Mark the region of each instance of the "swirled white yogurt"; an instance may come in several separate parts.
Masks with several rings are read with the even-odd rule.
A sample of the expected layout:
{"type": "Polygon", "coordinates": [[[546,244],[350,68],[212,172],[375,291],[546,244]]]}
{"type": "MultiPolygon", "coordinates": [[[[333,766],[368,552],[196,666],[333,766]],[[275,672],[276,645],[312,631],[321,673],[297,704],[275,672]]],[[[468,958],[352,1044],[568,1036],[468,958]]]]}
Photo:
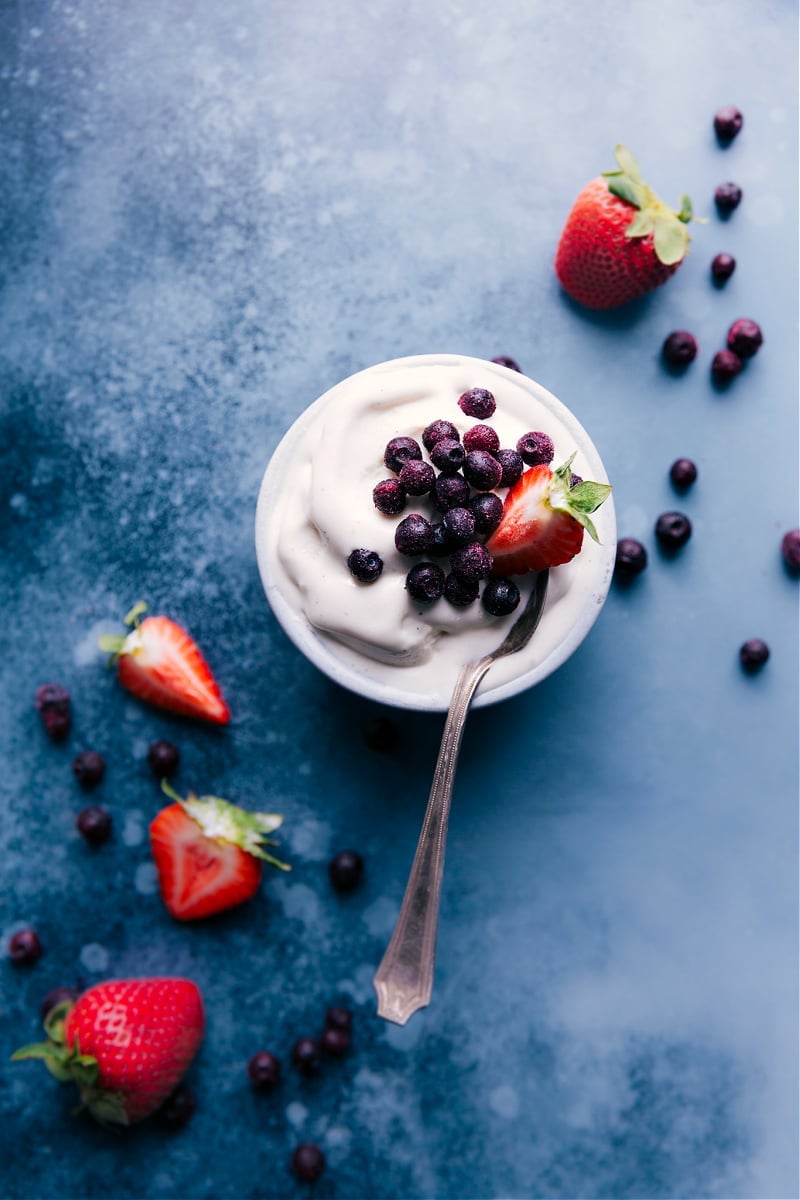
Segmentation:
{"type": "MultiPolygon", "coordinates": [[[[427,355],[387,362],[358,373],[332,388],[301,415],[280,443],[264,475],[256,518],[256,546],[261,576],[273,611],[289,636],[323,670],[345,686],[382,701],[410,708],[446,710],[460,665],[496,647],[519,613],[504,618],[490,617],[479,602],[459,610],[443,598],[430,605],[412,601],[403,584],[412,561],[395,550],[394,535],[399,520],[413,511],[431,515],[427,497],[410,498],[401,517],[384,517],[372,502],[374,484],[390,475],[382,459],[387,442],[398,435],[421,439],[422,430],[438,417],[452,422],[462,434],[477,422],[459,409],[458,396],[474,387],[488,388],[498,404],[490,421],[504,447],[514,447],[521,435],[531,430],[544,430],[554,441],[556,466],[576,452],[572,470],[586,479],[608,482],[599,454],[575,417],[550,393],[520,373],[478,359],[445,355],[427,355]],[[361,585],[348,571],[346,558],[356,547],[376,551],[385,564],[377,582],[361,585]]],[[[579,645],[594,622],[606,595],[613,566],[615,539],[613,503],[608,499],[595,516],[600,545],[584,535],[583,548],[572,562],[552,570],[546,607],[536,635],[524,650],[495,664],[478,691],[477,705],[506,697],[551,673],[579,645]]],[[[516,577],[525,603],[533,575],[516,577]]]]}

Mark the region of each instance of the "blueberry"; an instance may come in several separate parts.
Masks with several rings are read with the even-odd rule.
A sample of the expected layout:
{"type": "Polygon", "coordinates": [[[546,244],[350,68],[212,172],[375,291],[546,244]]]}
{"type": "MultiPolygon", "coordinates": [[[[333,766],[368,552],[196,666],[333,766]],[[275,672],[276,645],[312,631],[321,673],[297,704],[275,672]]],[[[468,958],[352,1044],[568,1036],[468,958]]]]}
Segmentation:
{"type": "Polygon", "coordinates": [[[399,739],[399,733],[396,724],[387,716],[381,715],[369,719],[363,729],[364,740],[369,748],[380,753],[385,753],[393,750],[399,739]]]}
{"type": "Polygon", "coordinates": [[[481,599],[483,607],[492,616],[506,616],[513,612],[518,606],[520,602],[520,592],[518,587],[511,579],[499,577],[491,579],[485,586],[481,599]]]}
{"type": "Polygon", "coordinates": [[[403,464],[398,477],[407,494],[414,496],[419,496],[429,493],[436,477],[433,468],[430,464],[420,460],[410,460],[403,464]]]}
{"type": "Polygon", "coordinates": [[[384,458],[384,463],[389,470],[399,473],[404,463],[411,459],[422,459],[422,450],[414,438],[399,436],[390,440],[385,447],[384,458]]]}
{"type": "Polygon", "coordinates": [[[327,867],[330,880],[335,889],[340,892],[348,892],[353,890],[361,883],[364,872],[364,863],[362,858],[357,852],[350,850],[345,850],[336,854],[327,867]]]}
{"type": "Polygon", "coordinates": [[[105,761],[102,755],[95,751],[86,751],[76,756],[72,764],[72,770],[75,777],[81,786],[87,789],[94,787],[103,779],[105,772],[105,761]]]}
{"type": "Polygon", "coordinates": [[[500,522],[503,512],[503,503],[499,496],[492,492],[486,492],[473,497],[470,501],[468,506],[474,518],[476,532],[482,535],[489,535],[496,529],[500,522]]]}
{"type": "Polygon", "coordinates": [[[717,187],[714,194],[714,198],[718,213],[722,216],[727,216],[735,210],[741,201],[743,193],[741,188],[733,182],[726,182],[717,187]]]}
{"type": "Polygon", "coordinates": [[[376,508],[385,515],[396,515],[404,510],[406,502],[406,491],[402,484],[396,479],[385,479],[376,484],[372,491],[373,502],[376,508]]]}
{"type": "Polygon", "coordinates": [[[410,596],[418,602],[427,603],[432,603],[441,598],[444,586],[444,572],[437,564],[429,562],[422,562],[411,568],[406,577],[405,586],[410,596]]]}
{"type": "Polygon", "coordinates": [[[669,472],[670,478],[674,486],[679,489],[684,490],[691,486],[695,481],[697,477],[697,468],[695,464],[692,460],[685,458],[679,458],[673,462],[669,472]]]}
{"type": "Polygon", "coordinates": [[[452,551],[452,547],[449,541],[445,527],[442,522],[432,524],[433,538],[433,545],[428,549],[428,554],[433,557],[444,557],[449,555],[452,551]]]}
{"type": "Polygon", "coordinates": [[[441,513],[446,513],[451,507],[462,507],[466,505],[470,496],[470,486],[461,475],[441,474],[435,481],[432,493],[434,507],[441,513]]]}
{"type": "Polygon", "coordinates": [[[481,421],[488,419],[494,414],[496,407],[496,402],[492,393],[485,388],[472,388],[461,395],[458,401],[459,406],[466,415],[481,421]]]}
{"type": "Polygon", "coordinates": [[[148,750],[147,759],[149,767],[156,776],[161,779],[171,777],[177,772],[180,761],[180,751],[176,745],[166,740],[159,740],[152,743],[148,750]]]}
{"type": "Polygon", "coordinates": [[[662,346],[662,355],[668,366],[675,368],[681,368],[686,366],[694,360],[698,351],[697,341],[690,332],[682,330],[677,330],[668,335],[662,346]]]}
{"type": "Polygon", "coordinates": [[[247,1075],[252,1085],[256,1088],[265,1090],[273,1088],[280,1081],[281,1069],[280,1060],[269,1051],[259,1051],[250,1058],[247,1065],[247,1075]]]}
{"type": "Polygon", "coordinates": [[[474,581],[488,578],[491,572],[493,561],[491,555],[481,543],[473,542],[456,550],[452,555],[450,561],[452,571],[461,578],[474,581]]]}
{"type": "Polygon", "coordinates": [[[781,544],[781,553],[786,566],[791,572],[800,572],[800,529],[794,529],[787,532],[783,537],[781,544]]]}
{"type": "Polygon", "coordinates": [[[736,267],[736,261],[733,256],[725,252],[721,252],[712,259],[711,266],[711,271],[712,277],[715,283],[720,284],[724,283],[733,273],[736,267]]]}
{"type": "Polygon", "coordinates": [[[718,385],[725,385],[738,375],[742,367],[742,361],[737,354],[728,349],[722,349],[715,354],[711,366],[711,373],[714,383],[718,385]]]}
{"type": "Polygon", "coordinates": [[[571,471],[570,480],[570,488],[576,487],[576,486],[584,481],[581,476],[571,471]]]}
{"type": "Polygon", "coordinates": [[[641,573],[647,567],[647,553],[645,547],[636,539],[628,537],[618,540],[616,551],[614,574],[617,579],[624,581],[630,580],[641,573]]]}
{"type": "Polygon", "coordinates": [[[341,1006],[332,1006],[326,1011],[325,1020],[326,1028],[338,1029],[349,1033],[352,1029],[353,1015],[350,1010],[341,1006]]]}
{"type": "Polygon", "coordinates": [[[444,583],[444,597],[452,605],[457,608],[464,608],[469,606],[477,599],[479,592],[479,580],[467,580],[451,572],[446,577],[444,583]]]}
{"type": "Polygon", "coordinates": [[[78,815],[76,821],[76,827],[87,842],[93,845],[99,845],[105,842],[110,838],[112,830],[112,817],[105,808],[98,806],[84,808],[78,815]]]}
{"type": "Polygon", "coordinates": [[[45,731],[49,737],[55,740],[63,740],[69,732],[71,725],[71,699],[69,691],[57,683],[48,683],[38,687],[35,696],[35,705],[40,714],[45,731]]]}
{"type": "Polygon", "coordinates": [[[361,548],[352,550],[347,559],[347,565],[353,577],[361,583],[370,584],[376,581],[382,573],[384,565],[383,561],[377,552],[361,548]]]}
{"type": "Polygon", "coordinates": [[[40,1007],[40,1015],[43,1022],[56,1007],[64,1004],[73,1004],[78,999],[79,993],[78,989],[65,986],[60,986],[47,992],[43,998],[40,1007]]]}
{"type": "Polygon", "coordinates": [[[753,638],[746,641],[740,648],[739,655],[742,666],[746,671],[751,672],[759,670],[768,660],[770,653],[769,647],[762,639],[753,638]]]}
{"type": "Polygon", "coordinates": [[[724,106],[717,111],[714,117],[714,127],[718,140],[724,144],[730,143],[741,130],[743,123],[743,114],[735,106],[724,106]]]}
{"type": "Polygon", "coordinates": [[[311,1076],[318,1073],[322,1064],[322,1054],[319,1040],[311,1037],[300,1037],[294,1044],[291,1051],[292,1064],[304,1075],[311,1076]]]}
{"type": "Polygon", "coordinates": [[[351,1044],[351,1036],[348,1031],[334,1027],[328,1027],[323,1032],[320,1038],[323,1051],[332,1056],[336,1057],[340,1057],[344,1055],[349,1051],[351,1044]]]}
{"type": "Polygon", "coordinates": [[[433,544],[433,533],[431,523],[422,515],[414,513],[403,519],[398,525],[395,532],[395,546],[399,553],[406,555],[424,554],[433,544]]]}
{"type": "Polygon", "coordinates": [[[459,440],[459,432],[455,425],[448,421],[443,419],[437,419],[430,423],[423,432],[422,437],[422,441],[426,450],[431,451],[436,442],[444,438],[457,441],[459,440]]]}
{"type": "Polygon", "coordinates": [[[499,487],[512,487],[520,478],[524,469],[524,462],[520,453],[516,449],[505,448],[497,451],[495,457],[501,466],[502,472],[499,487]]]}
{"type": "Polygon", "coordinates": [[[7,950],[9,958],[15,963],[28,966],[38,960],[42,953],[43,949],[41,942],[35,930],[26,928],[18,931],[12,935],[8,943],[7,950]]]}
{"type": "Polygon", "coordinates": [[[498,434],[490,425],[479,424],[471,427],[464,435],[463,442],[466,452],[481,450],[494,454],[499,449],[500,443],[498,434]]]}
{"type": "Polygon", "coordinates": [[[444,516],[442,524],[451,549],[465,545],[474,539],[475,531],[475,517],[468,507],[456,507],[449,510],[444,516]]]}
{"type": "Polygon", "coordinates": [[[441,438],[433,447],[430,453],[431,460],[436,467],[445,474],[454,474],[460,470],[466,456],[466,452],[461,442],[451,438],[441,438]]]}
{"type": "Polygon", "coordinates": [[[296,1177],[305,1182],[312,1182],[319,1178],[324,1172],[326,1164],[325,1156],[319,1146],[313,1143],[302,1143],[295,1148],[291,1160],[291,1168],[296,1177]]]}
{"type": "Polygon", "coordinates": [[[763,343],[763,334],[758,324],[753,320],[746,318],[739,318],[730,326],[727,336],[727,348],[743,360],[753,357],[757,352],[763,343]]]}
{"type": "Polygon", "coordinates": [[[670,551],[676,550],[685,545],[691,536],[692,528],[689,518],[684,514],[677,512],[665,512],[658,517],[655,528],[656,537],[663,549],[670,551]]]}
{"type": "Polygon", "coordinates": [[[506,356],[498,356],[489,360],[493,363],[504,366],[511,370],[521,373],[521,368],[513,358],[506,356]]]}
{"type": "Polygon", "coordinates": [[[465,459],[463,469],[464,476],[468,483],[479,491],[488,492],[499,485],[502,477],[502,466],[492,454],[484,450],[473,450],[468,453],[465,459]]]}
{"type": "Polygon", "coordinates": [[[547,434],[540,431],[532,431],[523,435],[516,444],[516,449],[525,463],[529,465],[549,464],[554,458],[554,446],[552,440],[547,434]]]}
{"type": "Polygon", "coordinates": [[[194,1093],[186,1084],[179,1084],[158,1111],[157,1116],[159,1123],[175,1130],[184,1127],[195,1113],[197,1107],[194,1093]]]}

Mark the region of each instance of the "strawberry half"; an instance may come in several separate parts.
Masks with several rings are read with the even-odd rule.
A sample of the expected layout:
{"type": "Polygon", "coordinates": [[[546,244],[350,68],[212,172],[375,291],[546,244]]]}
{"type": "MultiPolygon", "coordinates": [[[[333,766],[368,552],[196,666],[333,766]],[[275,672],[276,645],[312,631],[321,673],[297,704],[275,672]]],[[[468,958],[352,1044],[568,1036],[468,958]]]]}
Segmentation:
{"type": "Polygon", "coordinates": [[[147,606],[139,602],[125,618],[125,624],[133,627],[127,635],[100,637],[100,647],[112,654],[121,683],[138,698],[181,715],[198,718],[224,725],[230,721],[230,711],[209,666],[196,643],[180,625],[165,616],[149,617],[139,621],[147,606]]]}
{"type": "Polygon", "coordinates": [[[281,815],[248,812],[217,797],[196,797],[192,793],[183,801],[164,780],[161,787],[175,802],[162,810],[150,825],[150,840],[164,903],[173,916],[182,921],[198,920],[239,905],[250,899],[259,888],[264,861],[285,871],[290,868],[265,851],[264,846],[273,843],[265,836],[283,823],[281,815]]]}
{"type": "Polygon", "coordinates": [[[48,1041],[23,1047],[12,1056],[13,1060],[41,1059],[58,1081],[76,1083],[83,1105],[102,1123],[132,1124],[143,1120],[162,1105],[186,1073],[200,1046],[205,1026],[201,992],[192,981],[176,978],[154,978],[136,980],[107,981],[91,987],[72,1004],[66,1002],[51,1010],[44,1023],[48,1041]]]}
{"type": "Polygon", "coordinates": [[[684,194],[677,211],[664,204],[642,179],[639,166],[633,155],[621,144],[614,149],[618,167],[591,181],[579,194],[566,221],[556,253],[555,270],[561,285],[574,300],[593,309],[609,309],[638,298],[666,282],[677,269],[688,251],[689,235],[686,226],[693,216],[690,198],[684,194]]]}
{"type": "Polygon", "coordinates": [[[611,485],[583,480],[571,486],[573,454],[563,465],[554,471],[546,464],[536,465],[525,472],[507,494],[500,523],[485,545],[493,559],[493,574],[503,576],[543,570],[569,562],[581,549],[585,529],[595,541],[599,540],[589,514],[597,510],[611,492],[611,485]]]}

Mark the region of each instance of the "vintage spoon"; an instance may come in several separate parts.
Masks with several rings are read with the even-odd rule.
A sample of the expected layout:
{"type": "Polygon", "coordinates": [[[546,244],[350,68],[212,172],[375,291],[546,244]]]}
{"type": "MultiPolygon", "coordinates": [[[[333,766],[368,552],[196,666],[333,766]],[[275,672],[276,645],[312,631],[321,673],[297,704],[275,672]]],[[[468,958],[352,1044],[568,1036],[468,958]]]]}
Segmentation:
{"type": "Polygon", "coordinates": [[[378,1015],[403,1026],[417,1010],[429,1004],[432,990],[437,927],[449,813],[458,756],[470,704],[479,683],[494,662],[523,648],[529,641],[541,618],[550,574],[546,570],[538,574],[525,608],[497,649],[481,658],[465,664],[458,677],[446,720],[428,804],[404,897],[392,937],[373,981],[378,997],[378,1015]]]}

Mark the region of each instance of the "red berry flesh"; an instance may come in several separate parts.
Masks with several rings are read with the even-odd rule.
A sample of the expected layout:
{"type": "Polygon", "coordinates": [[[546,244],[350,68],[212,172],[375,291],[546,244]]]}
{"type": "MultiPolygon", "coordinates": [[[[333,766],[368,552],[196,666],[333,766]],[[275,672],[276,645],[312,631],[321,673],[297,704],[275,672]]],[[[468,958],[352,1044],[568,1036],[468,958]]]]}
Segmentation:
{"type": "Polygon", "coordinates": [[[247,1069],[248,1078],[255,1088],[266,1090],[272,1088],[279,1082],[281,1071],[280,1061],[276,1056],[268,1051],[260,1051],[253,1055],[248,1062],[247,1069]]]}
{"type": "Polygon", "coordinates": [[[325,1156],[319,1146],[313,1143],[302,1143],[296,1147],[292,1155],[291,1166],[293,1173],[301,1180],[305,1182],[312,1182],[319,1178],[324,1172],[326,1164],[325,1156]]]}
{"type": "Polygon", "coordinates": [[[691,536],[692,528],[689,518],[684,514],[677,512],[667,512],[660,515],[656,523],[655,530],[656,537],[663,549],[667,551],[674,551],[686,544],[691,536]]]}
{"type": "Polygon", "coordinates": [[[687,458],[681,458],[674,461],[669,472],[671,481],[676,488],[684,490],[691,486],[696,480],[697,476],[697,468],[694,462],[687,458]]]}
{"type": "Polygon", "coordinates": [[[399,436],[389,440],[384,453],[384,463],[389,470],[399,473],[404,463],[411,459],[422,459],[422,452],[420,446],[412,437],[399,436]]]}
{"type": "Polygon", "coordinates": [[[781,544],[781,551],[786,567],[792,572],[800,572],[800,529],[794,529],[787,532],[783,537],[781,544]]]}
{"type": "Polygon", "coordinates": [[[741,201],[743,193],[741,188],[736,184],[732,182],[727,182],[718,186],[715,191],[714,196],[715,203],[719,214],[724,217],[729,215],[737,208],[741,201]]]}
{"type": "Polygon", "coordinates": [[[333,887],[340,892],[350,892],[361,884],[364,873],[364,863],[362,857],[357,852],[350,850],[345,850],[336,854],[328,864],[328,874],[333,887]]]}
{"type": "Polygon", "coordinates": [[[721,252],[712,259],[711,266],[711,273],[715,283],[721,284],[727,281],[734,272],[736,265],[736,261],[734,257],[727,253],[721,252]]]}
{"type": "Polygon", "coordinates": [[[18,931],[10,937],[7,949],[9,958],[14,962],[21,965],[28,965],[34,963],[41,956],[43,949],[41,942],[35,930],[26,928],[18,931]]]}
{"type": "Polygon", "coordinates": [[[398,479],[387,479],[379,482],[373,489],[372,496],[375,507],[385,515],[398,515],[405,507],[407,498],[405,489],[398,479]]]}
{"type": "Polygon", "coordinates": [[[105,761],[102,755],[95,751],[84,751],[73,760],[72,769],[75,778],[83,788],[88,789],[95,787],[103,779],[105,772],[105,761]]]}
{"type": "Polygon", "coordinates": [[[484,421],[492,416],[497,408],[495,398],[489,390],[482,388],[473,388],[462,394],[458,401],[459,406],[466,415],[475,418],[480,421],[484,421]]]}
{"type": "Polygon", "coordinates": [[[156,777],[161,779],[171,777],[177,772],[180,761],[180,752],[177,746],[167,740],[160,740],[152,743],[148,750],[147,760],[150,768],[156,777]]]}
{"type": "Polygon", "coordinates": [[[739,109],[733,106],[724,106],[716,112],[714,119],[714,127],[717,137],[721,143],[728,144],[737,136],[743,125],[743,115],[739,109]]]}
{"type": "Polygon", "coordinates": [[[76,821],[76,827],[87,842],[93,845],[101,845],[110,838],[112,831],[112,819],[110,813],[104,808],[100,806],[93,806],[83,809],[78,815],[76,821]]]}
{"type": "Polygon", "coordinates": [[[711,365],[711,373],[714,383],[718,385],[725,385],[731,382],[739,373],[742,367],[742,361],[736,353],[728,349],[722,349],[715,354],[711,365]]]}
{"type": "Polygon", "coordinates": [[[37,690],[35,696],[35,705],[40,714],[45,731],[49,737],[56,741],[65,739],[71,727],[71,699],[69,691],[56,683],[49,683],[40,686],[37,690]]]}
{"type": "Polygon", "coordinates": [[[617,544],[614,573],[615,579],[625,582],[642,573],[647,565],[647,553],[643,544],[635,538],[626,537],[619,540],[617,544]]]}
{"type": "Polygon", "coordinates": [[[753,320],[746,318],[740,318],[733,323],[728,331],[727,338],[727,348],[743,360],[753,357],[763,343],[763,334],[758,324],[753,320]]]}
{"type": "Polygon", "coordinates": [[[671,368],[682,368],[688,366],[696,357],[698,350],[697,341],[692,334],[684,330],[677,330],[667,336],[662,347],[662,353],[664,360],[671,368]]]}
{"type": "Polygon", "coordinates": [[[753,638],[747,640],[740,648],[739,655],[742,666],[746,671],[751,672],[759,670],[768,660],[770,653],[768,645],[762,639],[753,638]]]}

